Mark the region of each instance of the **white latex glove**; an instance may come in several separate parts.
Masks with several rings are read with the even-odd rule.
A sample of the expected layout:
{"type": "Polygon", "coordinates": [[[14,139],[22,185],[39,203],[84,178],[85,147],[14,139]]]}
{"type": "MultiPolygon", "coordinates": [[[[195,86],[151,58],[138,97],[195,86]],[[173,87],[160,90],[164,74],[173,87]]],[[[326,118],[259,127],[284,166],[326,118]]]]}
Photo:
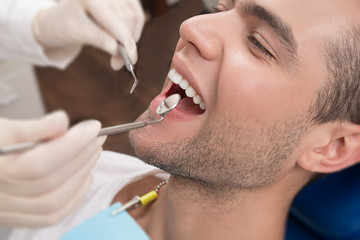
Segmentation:
{"type": "Polygon", "coordinates": [[[35,19],[33,25],[33,29],[35,37],[47,50],[48,55],[51,57],[51,51],[61,49],[65,49],[78,48],[85,44],[91,45],[107,52],[112,55],[111,60],[111,65],[115,70],[119,70],[124,64],[122,59],[118,52],[116,40],[123,43],[133,64],[137,62],[137,52],[136,43],[139,39],[144,25],[145,19],[143,11],[139,0],[62,0],[52,7],[41,10],[35,19]]]}
{"type": "Polygon", "coordinates": [[[60,110],[39,120],[29,120],[23,121],[0,119],[0,145],[3,146],[28,141],[46,139],[50,140],[24,152],[0,157],[0,226],[31,227],[38,227],[53,224],[59,221],[78,206],[91,183],[91,169],[99,157],[106,137],[97,137],[100,127],[100,122],[93,120],[86,121],[76,125],[68,130],[68,116],[60,110]]]}

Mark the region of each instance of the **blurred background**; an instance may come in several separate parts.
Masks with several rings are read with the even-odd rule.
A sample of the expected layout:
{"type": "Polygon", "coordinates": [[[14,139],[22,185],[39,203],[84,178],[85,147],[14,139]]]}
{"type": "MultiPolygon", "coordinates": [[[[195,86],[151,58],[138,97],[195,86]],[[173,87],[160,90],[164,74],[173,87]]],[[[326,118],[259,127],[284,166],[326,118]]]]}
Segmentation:
{"type": "MultiPolygon", "coordinates": [[[[86,119],[97,119],[102,122],[103,127],[125,123],[133,121],[145,110],[152,99],[159,93],[168,72],[173,52],[179,37],[179,26],[186,18],[206,12],[212,5],[216,6],[217,0],[142,0],[147,19],[142,36],[138,44],[139,59],[135,70],[139,83],[133,94],[128,94],[133,83],[133,79],[129,72],[124,68],[119,71],[112,70],[110,66],[110,56],[103,52],[91,47],[85,47],[75,61],[65,70],[58,70],[53,68],[33,67],[27,63],[15,62],[0,62],[0,116],[10,118],[35,118],[58,109],[63,109],[70,115],[71,125],[86,119]]],[[[110,150],[133,155],[127,133],[119,135],[109,136],[104,146],[104,150],[110,150]]]]}

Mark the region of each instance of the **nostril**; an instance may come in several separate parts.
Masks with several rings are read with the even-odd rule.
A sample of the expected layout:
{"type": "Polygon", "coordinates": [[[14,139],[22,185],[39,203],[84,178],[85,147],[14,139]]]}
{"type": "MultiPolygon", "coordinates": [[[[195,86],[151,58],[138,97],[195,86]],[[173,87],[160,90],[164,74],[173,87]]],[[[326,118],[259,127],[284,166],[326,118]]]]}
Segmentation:
{"type": "Polygon", "coordinates": [[[203,57],[205,59],[211,61],[218,59],[221,53],[221,48],[216,39],[213,39],[209,41],[203,41],[201,48],[199,48],[200,53],[203,57]]]}

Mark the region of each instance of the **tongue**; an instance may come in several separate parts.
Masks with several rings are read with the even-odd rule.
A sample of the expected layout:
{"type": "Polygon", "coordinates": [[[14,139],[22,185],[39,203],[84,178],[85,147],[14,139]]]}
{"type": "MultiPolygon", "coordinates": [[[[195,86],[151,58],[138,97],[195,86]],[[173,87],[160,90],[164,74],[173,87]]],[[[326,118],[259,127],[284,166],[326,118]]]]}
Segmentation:
{"type": "Polygon", "coordinates": [[[182,112],[189,114],[202,114],[204,111],[200,108],[198,104],[194,104],[193,99],[188,97],[182,99],[181,100],[176,108],[177,109],[182,112]]]}

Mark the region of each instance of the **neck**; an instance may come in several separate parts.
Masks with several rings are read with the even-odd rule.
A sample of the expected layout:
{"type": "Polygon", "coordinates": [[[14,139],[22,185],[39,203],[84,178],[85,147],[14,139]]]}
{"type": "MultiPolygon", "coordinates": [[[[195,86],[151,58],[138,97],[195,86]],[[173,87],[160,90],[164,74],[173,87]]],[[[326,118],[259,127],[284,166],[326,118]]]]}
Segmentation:
{"type": "Polygon", "coordinates": [[[286,191],[281,186],[273,186],[270,188],[257,191],[227,191],[227,194],[217,195],[213,198],[204,187],[200,190],[199,184],[182,178],[172,176],[167,185],[163,187],[156,203],[155,210],[151,220],[146,230],[154,240],[169,239],[250,239],[284,239],[285,225],[290,204],[296,192],[286,191]]]}

